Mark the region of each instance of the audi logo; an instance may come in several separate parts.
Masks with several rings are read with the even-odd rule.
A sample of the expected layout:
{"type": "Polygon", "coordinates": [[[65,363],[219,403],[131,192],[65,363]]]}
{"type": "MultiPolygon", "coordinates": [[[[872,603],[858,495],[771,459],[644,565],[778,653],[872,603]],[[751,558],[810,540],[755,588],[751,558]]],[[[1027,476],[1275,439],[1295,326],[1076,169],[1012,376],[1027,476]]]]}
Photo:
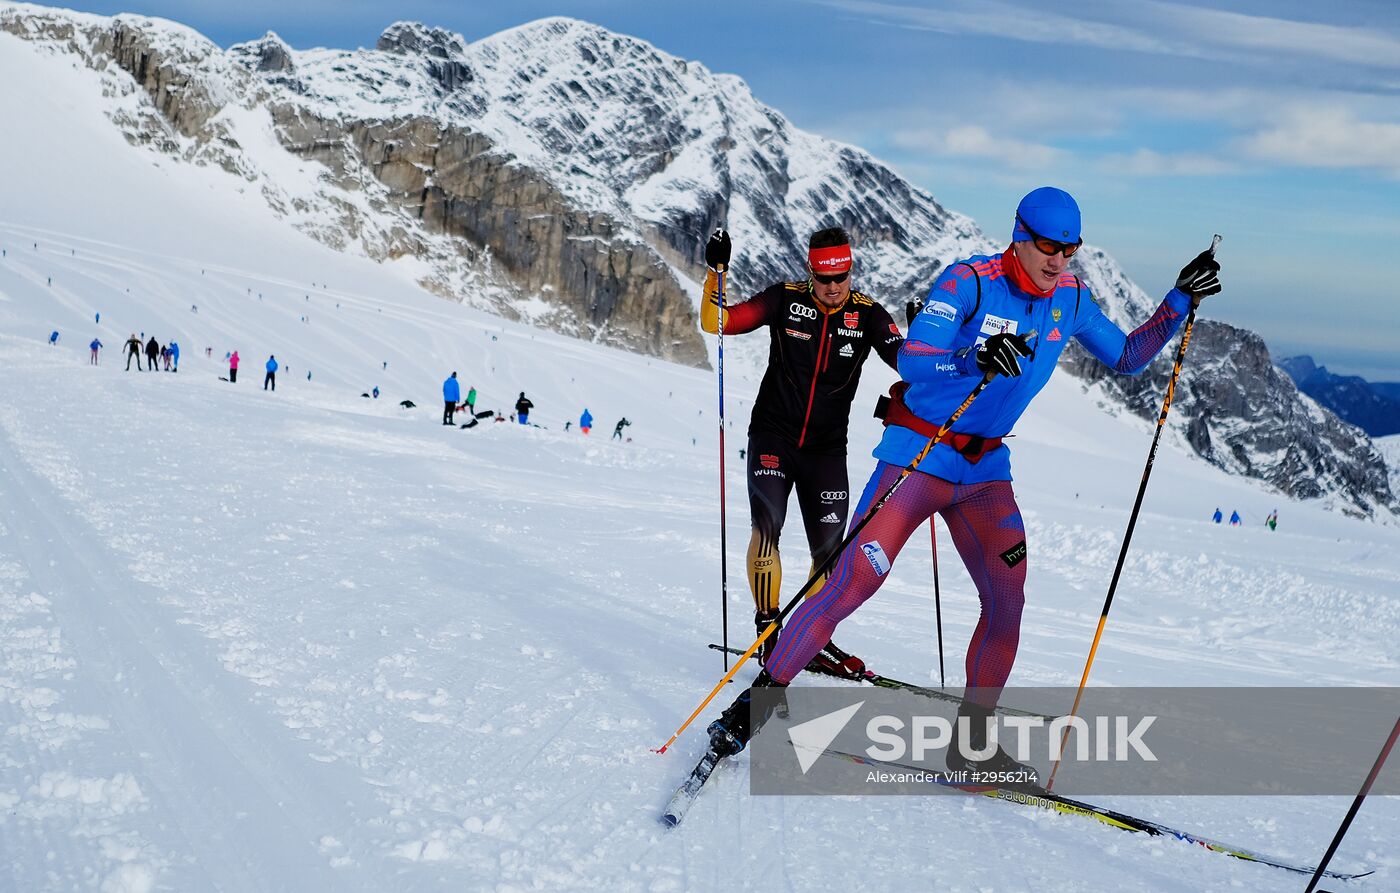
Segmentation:
{"type": "Polygon", "coordinates": [[[820,495],[820,499],[825,501],[846,500],[848,493],[848,491],[822,491],[820,495]]]}
{"type": "Polygon", "coordinates": [[[816,309],[795,302],[790,305],[790,312],[791,314],[811,319],[816,319],[818,314],[816,309]]]}

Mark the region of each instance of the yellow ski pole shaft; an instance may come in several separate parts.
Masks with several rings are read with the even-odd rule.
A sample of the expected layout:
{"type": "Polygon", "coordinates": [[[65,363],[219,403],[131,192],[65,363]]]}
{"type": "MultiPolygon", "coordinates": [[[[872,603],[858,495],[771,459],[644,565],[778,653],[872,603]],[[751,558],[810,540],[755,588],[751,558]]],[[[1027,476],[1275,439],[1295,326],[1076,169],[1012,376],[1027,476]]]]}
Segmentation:
{"type": "MultiPolygon", "coordinates": [[[[1196,309],[1194,300],[1185,322],[1182,336],[1143,473],[1105,601],[1069,717],[1076,717],[1120,578],[1156,456],[1161,436],[1173,399],[1194,325],[1196,309]]],[[[1068,724],[1063,729],[1059,750],[1046,785],[1046,791],[1052,790],[1055,778],[1061,763],[1070,728],[1068,724]]],[[[1221,238],[1217,233],[1213,239],[1210,248],[1212,256],[1221,238]]]]}

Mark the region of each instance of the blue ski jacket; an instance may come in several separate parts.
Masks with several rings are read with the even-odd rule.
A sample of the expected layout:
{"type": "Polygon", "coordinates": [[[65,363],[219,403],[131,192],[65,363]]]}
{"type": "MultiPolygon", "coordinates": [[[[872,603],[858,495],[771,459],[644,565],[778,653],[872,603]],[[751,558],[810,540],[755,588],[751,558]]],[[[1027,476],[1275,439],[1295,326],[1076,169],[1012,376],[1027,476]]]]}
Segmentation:
{"type": "Polygon", "coordinates": [[[272,358],[270,358],[265,365],[266,371],[270,373],[275,373],[279,367],[279,364],[272,358]]]}
{"type": "Polygon", "coordinates": [[[582,415],[581,415],[579,423],[581,427],[585,427],[592,428],[593,416],[586,409],[582,415]]]}
{"type": "MultiPolygon", "coordinates": [[[[947,267],[932,286],[923,308],[913,321],[899,355],[899,373],[910,384],[903,398],[912,413],[940,428],[982,377],[974,353],[989,336],[1002,331],[1015,334],[1039,333],[1032,341],[1033,356],[1022,359],[1020,377],[996,376],[955,424],[953,431],[990,438],[1008,435],[1033,398],[1046,385],[1070,336],[1076,338],[1091,354],[1118,373],[1135,374],[1143,370],[1177,330],[1190,307],[1190,297],[1175,288],[1169,292],[1150,319],[1128,336],[1105,316],[1088,288],[1075,275],[1065,272],[1050,297],[1038,297],[1019,289],[1002,269],[1003,256],[974,256],[947,267]]],[[[972,463],[949,444],[940,444],[920,465],[918,469],[956,484],[1011,479],[1009,448],[1003,444],[972,463]]],[[[894,465],[905,465],[928,443],[928,437],[891,423],[872,455],[894,465]]]]}
{"type": "Polygon", "coordinates": [[[458,379],[450,377],[444,381],[443,388],[443,398],[445,402],[450,402],[455,403],[460,402],[460,385],[458,379]]]}

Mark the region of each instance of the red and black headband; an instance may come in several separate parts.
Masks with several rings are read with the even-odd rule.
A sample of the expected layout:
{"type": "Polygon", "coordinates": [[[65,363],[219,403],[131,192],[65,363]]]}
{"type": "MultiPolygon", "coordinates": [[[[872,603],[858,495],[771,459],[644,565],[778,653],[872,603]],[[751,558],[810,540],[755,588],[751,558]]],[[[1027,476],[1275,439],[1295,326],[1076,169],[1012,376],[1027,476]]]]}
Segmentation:
{"type": "Polygon", "coordinates": [[[809,249],[808,259],[810,268],[814,274],[823,275],[833,275],[847,272],[852,268],[853,258],[850,244],[809,249]]]}

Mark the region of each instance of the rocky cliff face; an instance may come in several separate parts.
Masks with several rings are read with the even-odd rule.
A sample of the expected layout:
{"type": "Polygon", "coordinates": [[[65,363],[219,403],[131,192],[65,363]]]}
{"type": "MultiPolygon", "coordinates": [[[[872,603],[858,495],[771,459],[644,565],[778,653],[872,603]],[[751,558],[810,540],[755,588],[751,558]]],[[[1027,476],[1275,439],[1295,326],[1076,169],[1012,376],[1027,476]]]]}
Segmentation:
{"type": "MultiPolygon", "coordinates": [[[[860,285],[893,308],[924,292],[943,265],[965,255],[999,250],[969,219],[950,211],[861,150],[797,131],[776,111],[757,102],[741,80],[664,53],[646,43],[571,19],[545,19],[470,43],[459,34],[404,21],[387,28],[372,50],[294,50],[274,34],[224,50],[181,25],[133,16],[99,17],[26,6],[0,9],[0,29],[69,54],[101,74],[115,124],[136,144],[195,163],[215,165],[256,185],[269,204],[302,230],[333,246],[381,260],[411,257],[423,268],[422,284],[444,295],[506,316],[685,363],[707,363],[695,315],[704,236],[723,223],[736,241],[730,296],[738,297],[803,271],[806,235],[822,226],[843,225],[854,236],[860,285]]],[[[1171,423],[1189,445],[1214,464],[1268,481],[1296,497],[1324,496],[1357,513],[1398,508],[1378,457],[1363,434],[1322,411],[1273,368],[1261,341],[1250,333],[1202,320],[1171,423]]],[[[1170,364],[1164,356],[1141,378],[1118,378],[1072,350],[1063,362],[1110,406],[1154,418],[1170,364]]],[[[1086,246],[1073,264],[1113,319],[1131,328],[1156,306],[1102,251],[1086,246]]]]}
{"type": "Polygon", "coordinates": [[[1281,359],[1278,364],[1300,390],[1344,420],[1361,428],[1374,438],[1400,433],[1400,399],[1393,383],[1372,383],[1361,377],[1334,374],[1325,367],[1318,367],[1309,355],[1281,359]]]}

